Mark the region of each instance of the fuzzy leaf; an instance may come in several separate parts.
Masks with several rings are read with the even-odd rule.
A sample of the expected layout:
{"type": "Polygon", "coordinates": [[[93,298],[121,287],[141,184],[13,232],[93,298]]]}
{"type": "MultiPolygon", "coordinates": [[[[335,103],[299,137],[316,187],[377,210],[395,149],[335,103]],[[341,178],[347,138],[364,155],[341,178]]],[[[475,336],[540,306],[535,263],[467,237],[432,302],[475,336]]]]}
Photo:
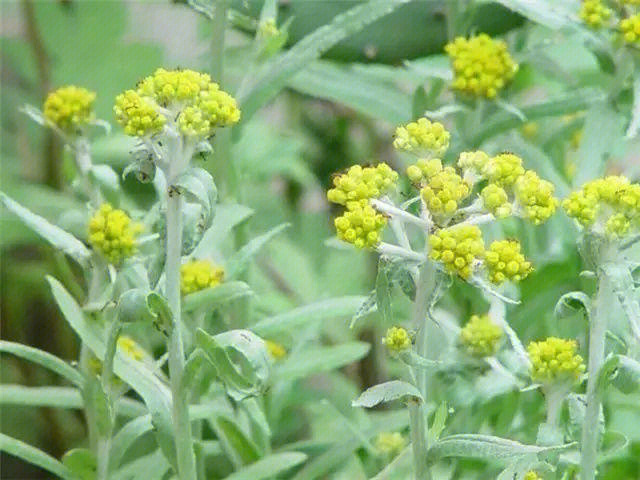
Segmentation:
{"type": "Polygon", "coordinates": [[[352,406],[370,408],[380,404],[408,397],[422,402],[423,400],[419,390],[413,385],[406,382],[394,380],[373,386],[361,394],[357,399],[352,402],[352,406]]]}
{"type": "Polygon", "coordinates": [[[62,459],[62,463],[80,480],[96,480],[97,463],[95,455],[90,450],[82,448],[77,448],[66,452],[62,459]]]}
{"type": "Polygon", "coordinates": [[[200,310],[210,311],[224,304],[239,298],[254,295],[251,289],[246,283],[239,281],[229,281],[213,287],[189,294],[183,298],[183,311],[188,312],[200,310]]]}
{"type": "Polygon", "coordinates": [[[263,458],[254,463],[243,468],[226,477],[225,480],[260,480],[269,478],[274,476],[304,462],[307,458],[307,455],[297,452],[283,452],[270,455],[263,458]]]}
{"type": "Polygon", "coordinates": [[[218,416],[212,423],[212,427],[220,441],[225,452],[230,461],[239,469],[246,465],[256,462],[260,457],[257,447],[253,442],[242,430],[235,421],[224,416],[218,416]]]}
{"type": "Polygon", "coordinates": [[[385,324],[390,324],[393,322],[391,306],[391,287],[389,277],[389,263],[382,257],[379,258],[378,269],[376,280],[376,303],[379,311],[385,324]]]}
{"type": "Polygon", "coordinates": [[[57,460],[46,453],[34,447],[2,433],[0,433],[0,452],[4,452],[10,455],[17,457],[26,462],[37,466],[55,475],[63,480],[77,480],[71,471],[67,467],[57,460]]]}
{"type": "Polygon", "coordinates": [[[242,274],[248,266],[251,261],[266,244],[275,236],[291,225],[287,223],[284,223],[274,228],[267,232],[252,239],[233,255],[229,261],[227,272],[229,278],[233,279],[242,274]]]}
{"type": "Polygon", "coordinates": [[[576,313],[578,310],[584,310],[588,321],[591,315],[591,298],[583,292],[575,291],[563,295],[556,304],[554,312],[556,318],[561,319],[576,313]]]}

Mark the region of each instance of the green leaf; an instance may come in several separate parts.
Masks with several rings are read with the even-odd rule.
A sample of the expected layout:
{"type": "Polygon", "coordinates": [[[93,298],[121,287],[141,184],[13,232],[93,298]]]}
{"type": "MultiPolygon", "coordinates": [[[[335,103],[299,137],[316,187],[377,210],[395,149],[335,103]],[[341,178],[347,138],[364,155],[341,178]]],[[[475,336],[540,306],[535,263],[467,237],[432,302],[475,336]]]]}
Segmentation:
{"type": "Polygon", "coordinates": [[[608,431],[603,434],[602,443],[598,457],[598,464],[601,464],[615,457],[618,452],[628,446],[629,441],[625,435],[619,432],[612,431],[608,431]]]}
{"type": "Polygon", "coordinates": [[[388,272],[389,274],[388,262],[382,257],[379,258],[378,269],[376,280],[376,302],[378,310],[381,314],[384,322],[388,325],[393,322],[393,318],[391,306],[391,287],[388,272]]]}
{"type": "Polygon", "coordinates": [[[97,463],[95,455],[90,450],[82,448],[77,448],[66,452],[62,459],[62,463],[80,480],[95,480],[97,469],[97,463]]]}
{"type": "Polygon", "coordinates": [[[156,292],[150,292],[146,298],[146,303],[149,310],[155,317],[154,320],[154,324],[159,331],[166,335],[168,335],[173,326],[173,315],[169,306],[166,298],[156,292]]]}
{"type": "Polygon", "coordinates": [[[442,362],[428,359],[425,358],[412,351],[402,352],[399,356],[401,361],[410,366],[425,369],[429,369],[436,368],[442,365],[442,362]]]}
{"type": "Polygon", "coordinates": [[[429,429],[429,444],[435,443],[440,437],[446,425],[446,421],[448,417],[449,413],[449,408],[446,402],[442,402],[439,406],[434,415],[433,421],[431,426],[429,429]]]}
{"type": "Polygon", "coordinates": [[[304,462],[307,458],[307,455],[297,452],[283,452],[267,456],[248,466],[243,468],[228,476],[225,480],[260,480],[269,478],[276,475],[304,462]]]}
{"type": "Polygon", "coordinates": [[[216,208],[216,214],[213,220],[211,227],[204,233],[203,237],[193,253],[194,258],[205,258],[210,257],[213,252],[220,249],[222,242],[230,233],[234,227],[243,222],[254,213],[252,209],[238,204],[218,204],[216,208]]]}
{"type": "Polygon", "coordinates": [[[243,273],[257,253],[275,236],[291,225],[288,223],[284,223],[272,229],[267,232],[252,239],[237,252],[233,255],[229,261],[227,272],[229,278],[235,278],[243,273]]]}
{"type": "Polygon", "coordinates": [[[25,345],[18,343],[0,340],[0,353],[8,353],[29,361],[40,365],[50,370],[66,379],[81,389],[84,382],[82,375],[73,367],[63,360],[47,352],[25,345]]]}
{"type": "Polygon", "coordinates": [[[216,286],[192,293],[184,297],[183,302],[183,312],[199,311],[198,310],[210,311],[224,304],[242,297],[254,295],[251,289],[246,283],[239,281],[229,281],[216,286]]]}
{"type": "Polygon", "coordinates": [[[289,331],[297,331],[300,329],[316,323],[334,320],[352,315],[364,301],[365,297],[359,296],[345,296],[347,297],[332,298],[293,309],[285,313],[280,314],[261,320],[250,328],[260,335],[267,338],[280,332],[289,331]]]}
{"type": "Polygon", "coordinates": [[[152,479],[157,479],[172,478],[164,476],[171,467],[160,450],[155,450],[153,453],[137,458],[126,465],[110,476],[109,480],[113,477],[113,480],[133,480],[145,478],[152,479]]]}
{"type": "Polygon", "coordinates": [[[185,194],[187,201],[194,202],[200,205],[202,208],[203,231],[207,229],[211,226],[214,216],[217,199],[217,189],[211,175],[204,169],[198,167],[194,167],[189,169],[185,172],[176,180],[175,185],[185,194]]]}
{"type": "Polygon", "coordinates": [[[394,380],[373,386],[361,394],[357,399],[352,402],[352,406],[370,408],[380,404],[408,397],[423,402],[422,396],[419,391],[415,386],[403,381],[394,380]]]}
{"type": "Polygon", "coordinates": [[[355,68],[351,66],[339,66],[332,62],[317,60],[288,80],[288,85],[297,91],[308,95],[340,103],[366,115],[386,121],[393,125],[403,124],[409,120],[410,104],[408,97],[397,85],[384,79],[379,78],[365,70],[366,66],[355,68]]]}
{"type": "Polygon", "coordinates": [[[265,63],[252,77],[252,82],[249,88],[238,92],[237,96],[243,115],[243,121],[248,121],[256,111],[276,96],[284,87],[290,77],[315,60],[319,58],[322,54],[342,40],[359,31],[376,20],[390,13],[409,0],[370,0],[369,2],[356,6],[345,12],[336,16],[330,23],[319,28],[301,40],[286,52],[265,63]]]}
{"type": "MultiPolygon", "coordinates": [[[[157,440],[160,447],[170,463],[175,464],[175,455],[171,411],[171,394],[168,387],[147,364],[133,360],[118,351],[114,361],[114,373],[127,383],[142,397],[152,416],[157,440]]],[[[106,334],[101,326],[93,322],[88,322],[79,306],[59,282],[48,275],[47,279],[50,284],[54,297],[63,315],[72,328],[99,359],[103,359],[105,354],[105,342],[106,334]]]]}
{"type": "Polygon", "coordinates": [[[545,453],[555,453],[565,451],[576,444],[569,444],[545,447],[533,445],[528,445],[518,442],[494,436],[469,434],[458,434],[442,438],[429,449],[429,458],[433,461],[441,458],[452,457],[460,457],[493,460],[510,460],[525,456],[534,456],[545,453]]]}
{"type": "Polygon", "coordinates": [[[107,201],[115,205],[118,205],[121,195],[121,190],[118,176],[110,166],[101,164],[102,165],[93,165],[89,171],[89,178],[94,183],[93,188],[99,189],[102,193],[107,201]]]}
{"type": "Polygon", "coordinates": [[[607,385],[612,384],[619,390],[626,394],[632,393],[640,388],[640,363],[632,358],[624,355],[610,355],[605,362],[598,375],[597,391],[601,394],[606,390],[607,385]]]}
{"type": "Polygon", "coordinates": [[[246,465],[256,462],[260,457],[257,447],[253,442],[232,419],[223,416],[219,416],[212,422],[212,426],[228,458],[238,469],[246,465]]]}
{"type": "Polygon", "coordinates": [[[363,299],[358,307],[356,313],[352,317],[350,323],[349,328],[354,328],[356,324],[359,320],[376,311],[377,311],[377,301],[376,290],[374,289],[368,296],[363,299]]]}
{"type": "Polygon", "coordinates": [[[156,315],[150,309],[147,300],[149,292],[143,289],[137,288],[125,291],[118,300],[117,308],[118,310],[118,321],[125,323],[141,322],[150,323],[156,320],[156,315]]]}
{"type": "Polygon", "coordinates": [[[567,2],[558,2],[554,0],[494,0],[512,10],[535,22],[555,30],[572,26],[576,24],[574,20],[575,14],[570,8],[567,2]]]}
{"type": "Polygon", "coordinates": [[[565,318],[576,313],[577,311],[584,310],[587,320],[591,317],[591,298],[583,292],[575,291],[563,295],[556,304],[554,311],[556,318],[560,319],[565,318]]]}
{"type": "Polygon", "coordinates": [[[110,435],[113,425],[113,416],[107,395],[99,379],[95,377],[93,377],[87,380],[85,399],[91,412],[95,412],[95,417],[96,425],[100,434],[104,437],[110,435]]]}
{"type": "Polygon", "coordinates": [[[0,202],[9,210],[21,219],[24,223],[27,226],[56,248],[67,254],[73,258],[79,263],[84,264],[90,256],[90,252],[84,244],[71,234],[52,224],[41,216],[35,214],[14,201],[3,193],[0,192],[0,202]]]}
{"type": "Polygon", "coordinates": [[[59,461],[42,451],[7,435],[0,433],[0,451],[19,458],[26,462],[37,466],[51,473],[64,480],[77,480],[69,469],[59,461]]]}
{"type": "Polygon", "coordinates": [[[293,380],[299,378],[303,378],[314,374],[339,368],[358,360],[365,356],[368,352],[370,348],[369,344],[362,342],[351,342],[335,346],[311,347],[301,352],[291,355],[282,363],[276,366],[274,376],[280,380],[293,380]]]}

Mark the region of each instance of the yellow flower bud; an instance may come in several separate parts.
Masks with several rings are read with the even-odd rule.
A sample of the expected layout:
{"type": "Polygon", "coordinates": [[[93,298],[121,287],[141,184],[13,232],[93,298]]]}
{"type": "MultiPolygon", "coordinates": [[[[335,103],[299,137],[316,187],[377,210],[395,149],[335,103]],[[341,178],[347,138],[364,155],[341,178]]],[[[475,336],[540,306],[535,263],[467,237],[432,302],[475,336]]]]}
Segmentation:
{"type": "Polygon", "coordinates": [[[137,247],[137,242],[136,238],[142,229],[142,225],[131,221],[131,219],[123,210],[115,209],[109,204],[105,202],[89,221],[88,232],[88,239],[93,248],[98,251],[113,264],[118,264],[125,258],[134,254],[137,247]]]}
{"type": "Polygon", "coordinates": [[[621,20],[619,24],[619,28],[625,43],[632,44],[636,46],[640,46],[640,12],[627,18],[621,20]]]}
{"type": "Polygon", "coordinates": [[[547,181],[540,179],[534,171],[528,170],[525,174],[518,178],[515,184],[514,190],[517,201],[522,210],[522,217],[537,225],[544,222],[555,213],[559,201],[553,196],[555,189],[554,185],[547,181]]]}
{"type": "Polygon", "coordinates": [[[287,352],[285,348],[280,344],[276,342],[269,340],[265,340],[265,344],[271,358],[275,360],[280,360],[286,356],[287,352]]]}
{"type": "Polygon", "coordinates": [[[515,183],[517,179],[525,173],[525,171],[522,165],[522,159],[516,155],[511,153],[502,153],[490,159],[486,164],[483,170],[483,174],[486,176],[490,183],[494,183],[500,186],[511,186],[515,183]]]}
{"type": "Polygon", "coordinates": [[[141,361],[147,356],[144,350],[131,337],[123,335],[118,338],[117,343],[118,348],[128,357],[136,361],[141,361]]]}
{"type": "Polygon", "coordinates": [[[459,207],[461,202],[468,197],[471,192],[469,185],[458,175],[452,167],[445,167],[440,171],[429,177],[426,184],[421,190],[421,196],[428,210],[436,217],[444,217],[453,215],[459,207]]]}
{"type": "Polygon", "coordinates": [[[488,315],[473,315],[465,326],[460,332],[460,341],[468,353],[474,356],[482,357],[494,355],[498,349],[499,343],[503,335],[502,329],[497,325],[491,321],[488,315]]]}
{"type": "Polygon", "coordinates": [[[377,435],[375,442],[375,448],[382,454],[391,457],[395,457],[404,449],[407,444],[407,442],[400,432],[382,432],[377,435]]]}
{"type": "Polygon", "coordinates": [[[577,354],[577,342],[574,340],[567,340],[554,337],[550,337],[543,341],[531,342],[528,346],[528,351],[532,366],[530,372],[532,380],[546,384],[550,384],[560,382],[569,382],[573,383],[578,380],[581,374],[585,371],[585,367],[582,357],[577,354]]]}
{"type": "Polygon", "coordinates": [[[166,122],[165,117],[158,114],[151,103],[144,99],[136,92],[132,90],[128,90],[116,97],[114,111],[117,121],[123,128],[127,135],[134,136],[144,137],[161,131],[166,122]]]}
{"type": "Polygon", "coordinates": [[[500,186],[493,184],[488,184],[481,192],[481,197],[485,208],[497,218],[503,218],[512,214],[512,205],[505,190],[500,186]]]}
{"type": "Polygon", "coordinates": [[[387,330],[385,338],[383,338],[383,344],[385,344],[388,350],[393,353],[399,353],[408,350],[411,346],[411,339],[409,334],[406,329],[399,327],[392,327],[387,330]]]}
{"type": "Polygon", "coordinates": [[[486,153],[482,151],[473,151],[471,152],[462,152],[459,157],[457,162],[458,166],[463,172],[465,178],[474,183],[478,177],[482,176],[485,168],[490,159],[486,153]]]}
{"type": "Polygon", "coordinates": [[[531,263],[525,259],[521,252],[521,246],[519,242],[514,240],[502,240],[492,242],[485,254],[485,262],[488,272],[490,281],[496,284],[500,284],[507,280],[519,281],[527,277],[533,270],[531,263]]]}
{"type": "Polygon", "coordinates": [[[462,278],[467,279],[471,276],[477,260],[483,257],[484,253],[484,244],[481,231],[476,225],[459,225],[452,227],[438,230],[428,238],[431,248],[429,255],[431,259],[444,263],[445,268],[451,273],[456,274],[462,278]]]}
{"type": "Polygon", "coordinates": [[[514,62],[507,49],[506,42],[499,40],[494,40],[484,33],[468,39],[459,37],[445,46],[445,51],[450,57],[454,73],[453,88],[467,94],[479,97],[494,98],[497,94],[513,77],[518,69],[518,65],[514,62]]]}
{"type": "Polygon", "coordinates": [[[523,479],[524,480],[542,480],[542,477],[538,475],[535,471],[531,470],[526,473],[523,479]]]}
{"type": "Polygon", "coordinates": [[[47,97],[44,104],[43,114],[47,120],[68,134],[74,134],[94,118],[93,109],[93,104],[97,94],[84,88],[73,86],[62,87],[50,93],[47,97]]]}
{"type": "Polygon", "coordinates": [[[583,0],[579,15],[585,24],[595,29],[601,28],[610,17],[611,17],[612,11],[603,4],[602,0],[583,0]]]}
{"type": "Polygon", "coordinates": [[[327,192],[327,199],[331,202],[347,206],[347,202],[357,202],[379,197],[395,187],[399,175],[394,171],[385,163],[381,163],[374,167],[363,167],[356,165],[350,167],[346,173],[334,177],[333,181],[334,187],[327,192]]]}
{"type": "Polygon", "coordinates": [[[346,242],[354,244],[358,248],[373,248],[381,241],[381,232],[387,222],[387,219],[370,206],[366,200],[348,202],[347,208],[344,214],[334,220],[338,238],[346,242]]]}
{"type": "Polygon", "coordinates": [[[224,269],[207,260],[191,260],[181,266],[181,291],[182,295],[186,295],[195,292],[208,288],[216,286],[222,282],[224,277],[224,269]]]}
{"type": "Polygon", "coordinates": [[[396,149],[420,155],[426,155],[441,156],[449,147],[450,134],[440,122],[432,122],[425,118],[420,118],[416,122],[412,122],[406,125],[398,127],[395,132],[395,138],[393,145],[396,149]]]}

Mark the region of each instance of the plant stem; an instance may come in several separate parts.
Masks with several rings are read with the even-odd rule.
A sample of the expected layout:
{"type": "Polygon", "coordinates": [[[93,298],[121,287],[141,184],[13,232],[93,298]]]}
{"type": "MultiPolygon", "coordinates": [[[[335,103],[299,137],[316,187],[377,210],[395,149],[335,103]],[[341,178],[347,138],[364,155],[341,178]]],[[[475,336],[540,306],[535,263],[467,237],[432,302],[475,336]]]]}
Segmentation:
{"type": "Polygon", "coordinates": [[[607,322],[607,312],[614,302],[614,294],[610,280],[604,272],[600,271],[596,296],[592,312],[589,336],[589,349],[588,378],[586,394],[587,400],[585,416],[582,430],[581,461],[581,480],[594,480],[595,478],[598,451],[599,433],[599,419],[601,404],[597,388],[598,376],[604,361],[605,345],[605,337],[607,322]]]}
{"type": "MultiPolygon", "coordinates": [[[[196,475],[195,457],[192,442],[191,427],[188,410],[187,392],[180,388],[184,369],[185,360],[182,333],[180,286],[180,276],[182,241],[182,196],[175,191],[167,195],[166,232],[166,255],[165,270],[166,294],[173,316],[173,327],[170,334],[168,349],[169,355],[169,369],[173,408],[173,419],[178,466],[179,480],[196,480],[196,475]]],[[[169,186],[170,192],[173,187],[169,186]]]]}
{"type": "MultiPolygon", "coordinates": [[[[425,417],[426,413],[425,409],[427,397],[426,385],[428,372],[423,371],[416,372],[417,386],[423,398],[422,403],[411,402],[409,406],[410,422],[414,459],[414,472],[416,480],[431,480],[431,474],[427,465],[428,443],[426,435],[425,417]]],[[[428,312],[433,294],[436,287],[436,278],[437,272],[433,262],[426,260],[421,266],[418,273],[416,295],[412,315],[413,324],[417,331],[416,348],[416,353],[422,357],[426,357],[427,340],[426,335],[426,325],[428,312]]]]}

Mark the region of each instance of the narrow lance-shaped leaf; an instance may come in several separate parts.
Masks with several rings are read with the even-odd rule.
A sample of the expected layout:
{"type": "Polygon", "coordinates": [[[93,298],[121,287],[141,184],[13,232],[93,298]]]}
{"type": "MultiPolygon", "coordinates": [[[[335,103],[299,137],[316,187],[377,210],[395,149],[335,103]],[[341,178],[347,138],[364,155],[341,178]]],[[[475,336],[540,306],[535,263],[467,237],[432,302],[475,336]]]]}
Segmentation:
{"type": "Polygon", "coordinates": [[[306,460],[307,455],[297,452],[284,452],[270,455],[265,457],[250,465],[239,470],[224,479],[227,480],[260,480],[270,478],[293,467],[302,463],[306,460]]]}
{"type": "Polygon", "coordinates": [[[408,397],[422,401],[422,396],[419,391],[415,386],[403,381],[394,380],[371,387],[361,394],[357,399],[352,402],[352,406],[370,408],[379,404],[408,397]]]}
{"type": "Polygon", "coordinates": [[[183,311],[188,312],[199,310],[210,311],[224,304],[242,297],[253,295],[251,288],[246,283],[239,281],[229,281],[216,286],[192,293],[184,297],[183,302],[183,311]]]}
{"type": "Polygon", "coordinates": [[[8,436],[4,434],[0,433],[0,451],[19,458],[26,462],[37,466],[51,473],[64,480],[76,480],[70,470],[60,462],[46,453],[34,447],[14,438],[8,436]]]}
{"type": "Polygon", "coordinates": [[[250,262],[261,249],[275,236],[291,225],[286,223],[280,225],[265,233],[254,238],[245,245],[235,254],[231,258],[228,265],[227,274],[229,278],[234,278],[243,273],[248,266],[250,262]]]}
{"type": "Polygon", "coordinates": [[[365,356],[371,347],[368,343],[360,342],[351,342],[343,344],[329,347],[320,347],[310,348],[298,354],[293,354],[275,368],[274,375],[278,380],[292,380],[306,377],[310,375],[339,368],[358,360],[365,356]]]}

